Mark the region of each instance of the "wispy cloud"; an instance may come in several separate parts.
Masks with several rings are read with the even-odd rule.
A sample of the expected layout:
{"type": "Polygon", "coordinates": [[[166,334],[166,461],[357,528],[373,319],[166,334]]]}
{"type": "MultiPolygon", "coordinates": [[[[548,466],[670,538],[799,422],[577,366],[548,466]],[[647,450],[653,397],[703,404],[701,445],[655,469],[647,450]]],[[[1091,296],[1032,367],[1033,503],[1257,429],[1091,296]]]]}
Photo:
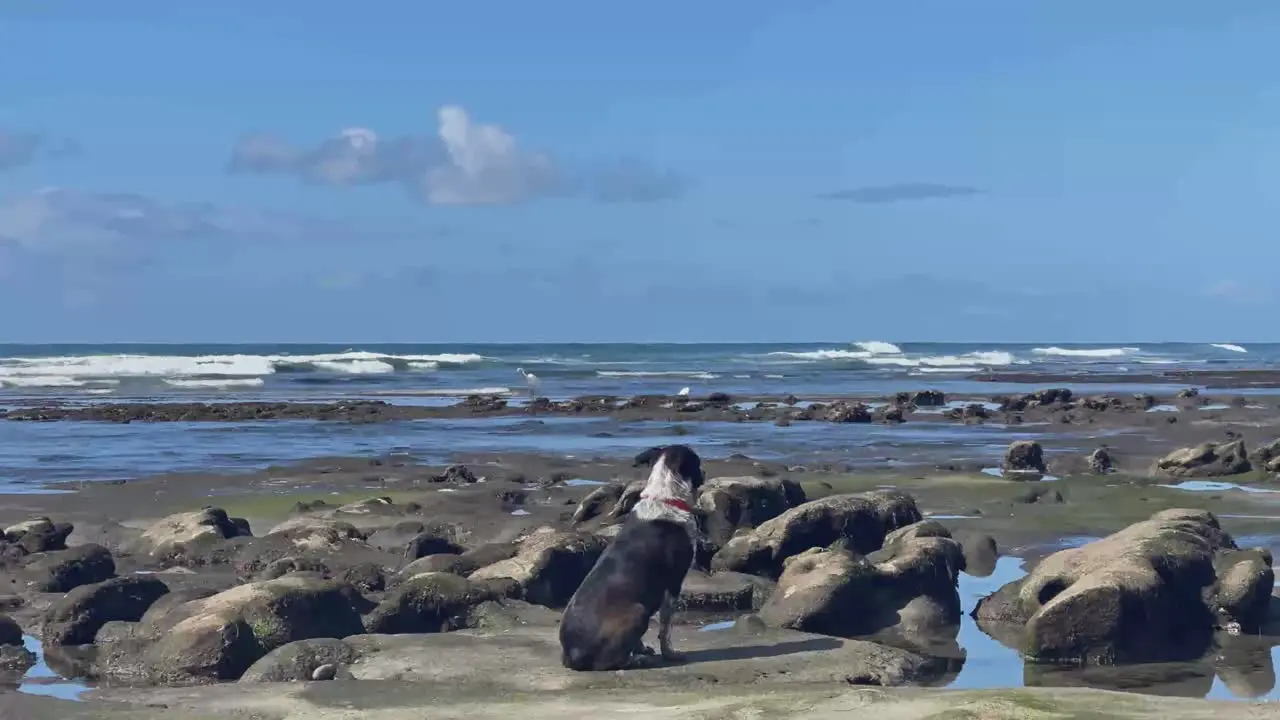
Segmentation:
{"type": "Polygon", "coordinates": [[[52,138],[42,133],[23,131],[0,129],[0,172],[30,164],[43,157],[48,158],[69,157],[80,153],[79,144],[66,139],[52,138]]]}
{"type": "Polygon", "coordinates": [[[867,204],[879,204],[972,196],[984,192],[976,187],[920,182],[891,184],[865,186],[819,194],[817,198],[825,200],[844,201],[867,204]]]}
{"type": "Polygon", "coordinates": [[[595,163],[579,170],[545,152],[524,148],[512,134],[496,124],[476,123],[463,107],[448,105],[438,109],[436,134],[383,138],[368,128],[349,128],[313,147],[299,147],[274,134],[254,134],[243,137],[233,150],[227,169],[237,174],[272,174],[293,176],[306,183],[343,186],[388,184],[401,186],[417,199],[433,205],[507,205],[554,197],[584,195],[605,202],[654,202],[678,197],[686,187],[683,177],[630,158],[595,163]]]}

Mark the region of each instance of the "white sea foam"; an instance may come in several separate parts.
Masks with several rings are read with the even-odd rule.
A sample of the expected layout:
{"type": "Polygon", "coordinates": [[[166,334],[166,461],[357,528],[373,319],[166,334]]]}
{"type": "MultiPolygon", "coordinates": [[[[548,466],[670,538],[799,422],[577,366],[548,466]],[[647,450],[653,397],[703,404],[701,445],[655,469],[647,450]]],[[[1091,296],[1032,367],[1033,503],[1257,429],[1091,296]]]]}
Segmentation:
{"type": "Polygon", "coordinates": [[[864,351],[840,350],[833,349],[829,350],[821,350],[797,352],[784,351],[770,352],[769,356],[811,361],[832,360],[864,360],[873,356],[872,352],[864,351]]]}
{"type": "Polygon", "coordinates": [[[865,360],[868,364],[920,368],[934,368],[1004,366],[1021,363],[1012,353],[1001,351],[979,351],[961,355],[925,356],[917,358],[905,357],[872,357],[865,360]]]}
{"type": "Polygon", "coordinates": [[[0,384],[13,387],[68,387],[79,381],[131,377],[188,378],[259,378],[283,371],[317,370],[325,372],[351,374],[390,373],[398,369],[415,370],[435,370],[444,365],[460,365],[481,362],[486,358],[476,354],[391,355],[352,350],[347,352],[306,355],[218,355],[184,356],[125,354],[54,357],[28,357],[0,358],[0,384]]]}
{"type": "Polygon", "coordinates": [[[80,387],[88,383],[65,376],[36,376],[18,376],[10,377],[0,376],[0,387],[20,388],[61,387],[80,387]]]}
{"type": "Polygon", "coordinates": [[[1225,350],[1238,353],[1248,353],[1247,349],[1239,345],[1228,343],[1214,343],[1210,346],[1225,350]]]}
{"type": "Polygon", "coordinates": [[[880,341],[873,340],[871,341],[863,341],[852,343],[859,349],[875,355],[898,355],[902,354],[901,348],[896,344],[880,341]]]}
{"type": "Polygon", "coordinates": [[[608,371],[600,370],[596,372],[597,376],[621,378],[626,377],[676,377],[708,380],[715,379],[720,376],[704,371],[608,371]]]}
{"type": "Polygon", "coordinates": [[[313,365],[320,369],[333,372],[353,374],[383,374],[395,372],[395,367],[391,364],[382,360],[370,359],[360,359],[345,361],[313,361],[313,365]]]}
{"type": "Polygon", "coordinates": [[[164,379],[164,383],[173,387],[187,389],[222,389],[245,388],[254,388],[263,386],[264,380],[260,378],[226,378],[224,379],[164,379]]]}
{"type": "Polygon", "coordinates": [[[1010,353],[1003,351],[983,351],[968,353],[962,355],[922,356],[917,357],[887,354],[880,355],[865,351],[833,350],[818,350],[802,352],[773,352],[768,355],[810,361],[833,360],[854,360],[873,365],[915,368],[928,367],[940,368],[945,367],[1000,366],[1026,363],[1010,353]]]}
{"type": "Polygon", "coordinates": [[[1122,357],[1139,352],[1141,348],[1133,347],[1075,349],[1063,348],[1055,346],[1044,348],[1033,348],[1032,352],[1038,355],[1068,357],[1093,358],[1109,358],[1122,357]]]}
{"type": "Polygon", "coordinates": [[[934,373],[974,373],[981,372],[983,368],[975,366],[954,366],[950,367],[922,367],[916,368],[913,372],[925,374],[934,373]]]}

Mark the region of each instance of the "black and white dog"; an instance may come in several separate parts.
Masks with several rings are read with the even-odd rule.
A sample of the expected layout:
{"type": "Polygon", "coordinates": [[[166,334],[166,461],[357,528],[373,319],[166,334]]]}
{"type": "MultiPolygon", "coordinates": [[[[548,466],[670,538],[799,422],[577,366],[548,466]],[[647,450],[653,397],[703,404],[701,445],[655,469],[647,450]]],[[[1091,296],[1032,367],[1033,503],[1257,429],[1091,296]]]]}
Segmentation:
{"type": "Polygon", "coordinates": [[[559,632],[564,667],[574,670],[616,670],[628,666],[636,656],[654,654],[642,641],[654,612],[659,614],[658,640],[664,660],[680,659],[670,644],[670,625],[684,579],[694,560],[699,529],[692,508],[696,491],[705,481],[699,457],[691,448],[681,445],[651,448],[635,458],[635,466],[652,465],[648,481],[624,525],[573,595],[564,612],[559,632]]]}

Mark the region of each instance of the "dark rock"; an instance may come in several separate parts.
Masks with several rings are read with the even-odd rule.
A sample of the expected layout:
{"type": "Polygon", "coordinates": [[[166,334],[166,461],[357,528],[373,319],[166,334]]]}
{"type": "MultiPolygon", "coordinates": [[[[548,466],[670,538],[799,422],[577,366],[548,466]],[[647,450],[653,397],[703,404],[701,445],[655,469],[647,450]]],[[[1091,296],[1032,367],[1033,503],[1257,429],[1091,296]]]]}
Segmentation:
{"type": "Polygon", "coordinates": [[[563,608],[604,551],[608,541],[599,535],[582,533],[553,531],[536,533],[521,541],[518,552],[513,557],[478,569],[469,576],[472,581],[501,578],[509,578],[516,581],[522,589],[522,598],[529,602],[553,608],[563,608]]]}
{"type": "Polygon", "coordinates": [[[913,498],[899,491],[887,490],[862,494],[830,496],[805,503],[732,538],[715,556],[711,564],[713,570],[738,572],[775,577],[781,574],[785,559],[812,548],[821,548],[840,542],[856,553],[865,554],[880,549],[888,532],[922,520],[921,516],[913,498]]]}
{"type": "Polygon", "coordinates": [[[152,577],[127,576],[114,578],[95,584],[78,587],[53,603],[44,615],[41,636],[44,645],[80,645],[92,643],[102,625],[112,621],[138,622],[157,600],[169,592],[169,588],[161,581],[152,577]]]}
{"type": "Polygon", "coordinates": [[[1256,468],[1273,473],[1280,472],[1280,438],[1258,448],[1254,453],[1251,459],[1251,465],[1256,468]]]}
{"type": "Polygon", "coordinates": [[[1042,446],[1037,441],[1023,441],[1012,442],[1006,451],[1002,465],[1002,469],[1007,472],[1035,472],[1042,473],[1046,471],[1042,446]]]}
{"type": "Polygon", "coordinates": [[[455,464],[449,466],[442,474],[432,477],[432,482],[442,482],[464,485],[475,484],[478,480],[477,476],[467,467],[461,464],[455,464]]]}
{"type": "Polygon", "coordinates": [[[1088,467],[1090,472],[1094,474],[1107,474],[1113,471],[1113,460],[1110,452],[1105,446],[1094,450],[1088,458],[1088,467]]]}
{"type": "Polygon", "coordinates": [[[759,610],[774,589],[774,583],[758,576],[732,572],[725,572],[709,574],[692,570],[686,577],[677,604],[677,610],[715,613],[744,612],[759,610]]]}
{"type": "Polygon", "coordinates": [[[274,580],[294,572],[312,572],[328,575],[330,571],[327,565],[319,559],[293,556],[278,559],[271,562],[257,575],[256,580],[274,580]]]}
{"type": "Polygon", "coordinates": [[[110,552],[104,547],[94,544],[84,544],[64,550],[38,554],[31,557],[22,570],[29,587],[37,592],[64,593],[81,586],[101,582],[115,576],[115,564],[110,552]]]}
{"type": "Polygon", "coordinates": [[[905,421],[905,416],[902,407],[898,406],[885,406],[877,410],[875,414],[876,420],[882,423],[889,424],[897,424],[905,421]]]}
{"type": "Polygon", "coordinates": [[[965,572],[974,577],[987,577],[994,573],[999,556],[996,540],[990,535],[974,531],[956,531],[952,537],[960,543],[965,558],[965,572]]]}
{"type": "MultiPolygon", "coordinates": [[[[982,628],[995,637],[1014,637],[1020,651],[1033,660],[1081,663],[1158,662],[1202,657],[1209,645],[1214,627],[1225,620],[1248,621],[1261,582],[1273,582],[1267,572],[1253,572],[1258,557],[1242,558],[1244,571],[1219,585],[1214,572],[1218,554],[1235,550],[1234,542],[1220,527],[1216,516],[1204,510],[1165,510],[1112,535],[1079,548],[1060,551],[1042,560],[1027,577],[1006,585],[980,602],[973,614],[982,628]],[[1205,596],[1221,599],[1219,617],[1206,603],[1205,596]],[[1245,608],[1244,618],[1229,617],[1245,608]]],[[[1222,559],[1231,568],[1238,566],[1235,559],[1222,559]]]]}
{"type": "Polygon", "coordinates": [[[927,521],[890,533],[883,549],[862,558],[844,550],[813,548],[788,559],[776,589],[758,615],[770,626],[845,637],[863,636],[888,631],[909,637],[927,636],[960,623],[960,602],[957,590],[958,577],[965,565],[962,547],[939,524],[927,521]]]}
{"type": "Polygon", "coordinates": [[[153,524],[131,545],[132,553],[147,556],[163,563],[188,564],[184,561],[188,553],[196,553],[224,540],[248,535],[248,522],[232,520],[222,508],[206,507],[196,511],[171,515],[153,524]]]}
{"type": "Polygon", "coordinates": [[[18,623],[7,616],[0,615],[0,646],[10,646],[14,645],[19,646],[23,646],[23,632],[18,623]]]}
{"type": "Polygon", "coordinates": [[[1179,399],[1190,399],[1199,397],[1200,393],[1199,389],[1192,387],[1194,388],[1187,388],[1177,391],[1175,397],[1179,399]]]}
{"type": "Polygon", "coordinates": [[[397,574],[400,581],[414,575],[429,572],[446,572],[465,577],[479,569],[495,563],[513,558],[519,550],[519,543],[494,543],[479,547],[461,554],[442,554],[430,555],[417,559],[401,568],[397,574]]]}
{"type": "Polygon", "coordinates": [[[441,554],[461,554],[466,549],[449,539],[433,531],[429,531],[418,534],[407,543],[403,552],[404,559],[411,561],[425,556],[441,554]]]}
{"type": "Polygon", "coordinates": [[[365,623],[368,633],[390,634],[446,632],[471,626],[467,616],[472,608],[483,602],[518,596],[519,586],[512,580],[490,580],[474,582],[449,573],[434,572],[416,575],[396,587],[367,617],[365,623]]]}
{"type": "Polygon", "coordinates": [[[293,642],[280,646],[257,661],[240,677],[239,682],[294,682],[334,678],[339,667],[348,665],[357,659],[357,652],[347,643],[337,638],[317,638],[293,642]],[[322,668],[332,669],[321,674],[328,677],[315,677],[322,668]]]}
{"type": "Polygon", "coordinates": [[[806,501],[803,489],[791,479],[743,477],[734,478],[722,477],[709,480],[700,489],[695,505],[701,511],[706,539],[713,549],[721,548],[740,529],[751,529],[806,501]]]}
{"type": "Polygon", "coordinates": [[[387,588],[387,571],[383,566],[372,562],[363,562],[348,568],[343,572],[342,579],[360,591],[369,592],[381,592],[387,588]]]}
{"type": "Polygon", "coordinates": [[[1271,552],[1263,547],[1241,550],[1223,550],[1214,557],[1215,582],[1204,594],[1206,605],[1216,618],[1215,629],[1227,629],[1234,623],[1241,629],[1256,630],[1265,622],[1270,607],[1275,581],[1271,552]]]}
{"type": "Polygon", "coordinates": [[[944,393],[938,390],[926,390],[911,393],[908,404],[918,407],[940,407],[946,405],[946,399],[944,393]]]}
{"type": "Polygon", "coordinates": [[[1055,488],[1038,485],[1034,485],[1015,498],[1018,502],[1026,504],[1061,504],[1065,502],[1065,498],[1061,492],[1055,488]]]}
{"type": "Polygon", "coordinates": [[[74,530],[72,523],[55,523],[48,519],[41,517],[22,522],[6,528],[4,532],[4,541],[19,546],[27,553],[40,553],[67,549],[66,540],[74,530]]]}
{"type": "Polygon", "coordinates": [[[838,401],[826,407],[823,416],[826,421],[836,423],[872,423],[872,415],[868,407],[861,403],[849,403],[842,401],[838,401]]]}
{"type": "Polygon", "coordinates": [[[1183,478],[1188,477],[1219,477],[1247,472],[1252,468],[1243,440],[1222,443],[1208,442],[1192,447],[1175,450],[1156,462],[1153,473],[1183,478]]]}
{"type": "Polygon", "coordinates": [[[176,608],[165,617],[167,621],[176,621],[147,650],[145,659],[153,681],[165,684],[238,679],[251,665],[276,648],[295,641],[317,638],[340,638],[362,633],[364,629],[359,613],[353,603],[354,590],[344,583],[310,578],[300,574],[292,574],[276,580],[247,584],[176,608]]]}
{"type": "Polygon", "coordinates": [[[602,515],[616,506],[627,486],[620,483],[611,483],[596,488],[589,493],[578,505],[572,517],[572,523],[578,524],[592,520],[602,515]]]}

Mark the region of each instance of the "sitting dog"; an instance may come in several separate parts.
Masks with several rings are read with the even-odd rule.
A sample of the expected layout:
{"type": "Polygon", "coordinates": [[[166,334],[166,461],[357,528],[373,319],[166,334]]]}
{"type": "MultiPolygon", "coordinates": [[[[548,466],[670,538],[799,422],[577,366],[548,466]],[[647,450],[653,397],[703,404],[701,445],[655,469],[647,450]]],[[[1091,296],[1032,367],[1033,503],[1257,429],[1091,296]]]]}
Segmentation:
{"type": "Polygon", "coordinates": [[[578,588],[565,609],[559,629],[563,666],[576,671],[618,670],[627,666],[638,656],[654,654],[642,641],[654,612],[659,613],[659,646],[664,660],[680,659],[670,644],[670,625],[684,579],[694,559],[699,530],[691,507],[696,493],[704,480],[700,459],[694,451],[683,444],[653,448],[635,457],[635,466],[652,465],[648,481],[623,527],[578,588]]]}

